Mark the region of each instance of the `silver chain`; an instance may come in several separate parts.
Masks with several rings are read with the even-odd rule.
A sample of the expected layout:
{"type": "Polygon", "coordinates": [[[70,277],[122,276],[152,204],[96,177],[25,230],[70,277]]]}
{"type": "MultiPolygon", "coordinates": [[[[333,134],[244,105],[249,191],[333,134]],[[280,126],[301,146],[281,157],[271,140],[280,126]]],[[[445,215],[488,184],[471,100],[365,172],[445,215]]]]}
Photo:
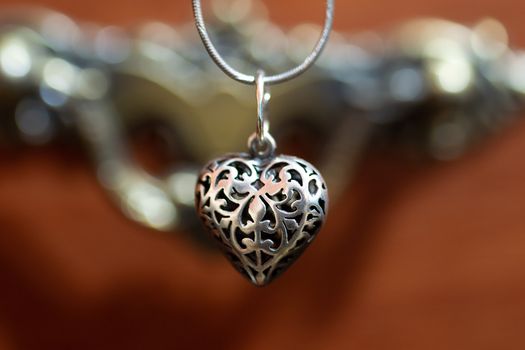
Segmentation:
{"type": "MultiPolygon", "coordinates": [[[[320,55],[324,48],[328,40],[332,28],[334,13],[335,0],[326,0],[326,14],[324,26],[320,38],[312,51],[301,64],[289,70],[279,74],[264,77],[264,83],[269,85],[284,82],[292,79],[298,76],[310,68],[320,55]]],[[[202,13],[201,0],[192,0],[193,8],[193,12],[197,29],[207,52],[220,69],[228,76],[237,81],[245,84],[252,85],[256,83],[256,76],[242,73],[230,66],[222,57],[213,44],[211,40],[205,25],[202,13]]]]}

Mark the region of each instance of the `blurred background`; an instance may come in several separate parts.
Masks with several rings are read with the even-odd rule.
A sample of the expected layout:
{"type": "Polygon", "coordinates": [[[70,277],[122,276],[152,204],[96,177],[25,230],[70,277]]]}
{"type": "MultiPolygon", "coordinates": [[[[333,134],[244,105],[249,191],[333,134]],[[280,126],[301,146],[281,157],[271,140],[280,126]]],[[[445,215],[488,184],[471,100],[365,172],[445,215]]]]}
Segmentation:
{"type": "MultiPolygon", "coordinates": [[[[331,205],[328,221],[313,245],[291,269],[266,288],[256,288],[241,277],[211,244],[192,210],[195,173],[207,159],[228,151],[242,151],[255,125],[254,90],[226,78],[210,61],[195,33],[189,0],[113,1],[1,1],[0,6],[0,259],[0,349],[285,349],[296,346],[306,349],[520,349],[525,346],[525,178],[525,108],[524,5],[512,0],[455,1],[447,0],[381,2],[338,0],[334,35],[318,66],[293,82],[272,88],[271,119],[280,152],[302,156],[320,168],[330,185],[331,205]]],[[[296,64],[313,45],[324,17],[324,1],[203,0],[217,42],[230,61],[248,72],[262,64],[270,73],[296,64]]]]}

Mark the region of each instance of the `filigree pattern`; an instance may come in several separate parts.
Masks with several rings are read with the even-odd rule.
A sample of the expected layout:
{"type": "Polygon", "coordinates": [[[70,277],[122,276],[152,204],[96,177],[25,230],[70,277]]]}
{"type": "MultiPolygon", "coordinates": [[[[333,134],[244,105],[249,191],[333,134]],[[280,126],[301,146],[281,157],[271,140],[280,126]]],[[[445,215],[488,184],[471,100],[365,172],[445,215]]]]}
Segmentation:
{"type": "Polygon", "coordinates": [[[326,185],[319,172],[309,163],[298,158],[287,156],[280,156],[269,158],[254,158],[246,154],[236,154],[214,160],[204,167],[196,187],[196,206],[200,217],[221,245],[227,256],[236,268],[256,285],[265,285],[280,274],[296,260],[317,234],[325,218],[328,204],[326,185]]]}

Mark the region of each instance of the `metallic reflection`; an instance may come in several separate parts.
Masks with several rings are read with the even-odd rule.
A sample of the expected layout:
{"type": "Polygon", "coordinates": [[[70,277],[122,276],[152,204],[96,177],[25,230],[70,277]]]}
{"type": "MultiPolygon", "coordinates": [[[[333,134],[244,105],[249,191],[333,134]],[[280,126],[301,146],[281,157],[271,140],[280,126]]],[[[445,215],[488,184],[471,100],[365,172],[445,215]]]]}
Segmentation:
{"type": "Polygon", "coordinates": [[[471,40],[472,49],[475,54],[482,59],[490,60],[499,58],[507,52],[508,48],[508,34],[503,24],[494,19],[488,18],[479,22],[473,29],[471,40]]]}
{"type": "Polygon", "coordinates": [[[74,82],[78,72],[77,68],[65,60],[58,58],[52,58],[44,65],[43,72],[43,82],[49,87],[53,89],[66,95],[69,95],[73,92],[74,82]]]}
{"type": "Polygon", "coordinates": [[[165,230],[175,225],[178,218],[176,209],[164,191],[150,184],[139,180],[130,184],[125,183],[126,189],[126,197],[123,203],[123,210],[127,212],[129,216],[138,221],[145,223],[154,228],[161,230],[165,230]]]}
{"type": "Polygon", "coordinates": [[[509,82],[510,87],[518,93],[525,94],[525,52],[521,52],[515,54],[510,57],[509,61],[507,77],[509,82]]]}
{"type": "Polygon", "coordinates": [[[422,98],[425,92],[424,78],[419,70],[409,67],[403,67],[394,71],[391,76],[389,82],[389,86],[392,98],[401,102],[413,102],[422,98]]]}
{"type": "Polygon", "coordinates": [[[130,52],[130,40],[126,34],[121,28],[111,26],[98,31],[94,44],[96,53],[100,59],[110,64],[115,64],[122,63],[128,56],[130,52]]]}
{"type": "Polygon", "coordinates": [[[197,180],[197,173],[195,169],[190,170],[185,170],[177,172],[171,175],[167,180],[168,187],[169,191],[176,200],[181,203],[188,206],[193,206],[194,200],[194,190],[197,180]]]}
{"type": "Polygon", "coordinates": [[[31,71],[32,62],[28,47],[24,41],[14,36],[9,36],[0,42],[0,65],[4,74],[12,78],[23,78],[31,71]]]}
{"type": "Polygon", "coordinates": [[[32,99],[25,99],[20,102],[17,107],[15,113],[15,122],[19,130],[23,140],[31,144],[44,144],[52,138],[54,131],[54,125],[50,114],[46,107],[40,101],[32,99]]]}
{"type": "Polygon", "coordinates": [[[430,59],[429,66],[429,70],[434,76],[436,87],[446,93],[457,94],[462,92],[467,89],[472,82],[473,78],[473,74],[471,64],[464,48],[456,41],[446,38],[437,38],[428,43],[424,49],[425,55],[430,59]]]}

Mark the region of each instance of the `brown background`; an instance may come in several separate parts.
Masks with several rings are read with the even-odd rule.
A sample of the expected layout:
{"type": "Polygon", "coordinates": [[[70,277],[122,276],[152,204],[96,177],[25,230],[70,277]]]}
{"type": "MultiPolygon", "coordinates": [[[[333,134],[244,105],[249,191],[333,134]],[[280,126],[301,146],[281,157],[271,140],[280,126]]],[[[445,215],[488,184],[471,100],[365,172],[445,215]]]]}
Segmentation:
{"type": "MultiPolygon", "coordinates": [[[[485,143],[458,162],[421,165],[369,156],[361,167],[355,183],[347,192],[347,202],[333,205],[328,225],[308,252],[286,275],[267,288],[257,290],[240,278],[221,256],[204,252],[183,237],[158,234],[129,223],[107,200],[86,160],[56,149],[30,150],[14,155],[0,152],[0,349],[171,349],[190,348],[241,349],[525,349],[525,124],[524,120],[485,143]]],[[[439,16],[470,24],[490,14],[507,25],[513,46],[525,46],[524,4],[515,0],[337,1],[337,29],[354,30],[382,28],[415,16],[439,16]]],[[[190,0],[104,1],[41,0],[32,4],[46,5],[82,20],[129,25],[148,19],[175,21],[190,19],[190,0]]],[[[273,19],[287,25],[305,21],[321,21],[322,1],[267,1],[273,19]]],[[[15,0],[0,4],[20,4],[15,0]]]]}

